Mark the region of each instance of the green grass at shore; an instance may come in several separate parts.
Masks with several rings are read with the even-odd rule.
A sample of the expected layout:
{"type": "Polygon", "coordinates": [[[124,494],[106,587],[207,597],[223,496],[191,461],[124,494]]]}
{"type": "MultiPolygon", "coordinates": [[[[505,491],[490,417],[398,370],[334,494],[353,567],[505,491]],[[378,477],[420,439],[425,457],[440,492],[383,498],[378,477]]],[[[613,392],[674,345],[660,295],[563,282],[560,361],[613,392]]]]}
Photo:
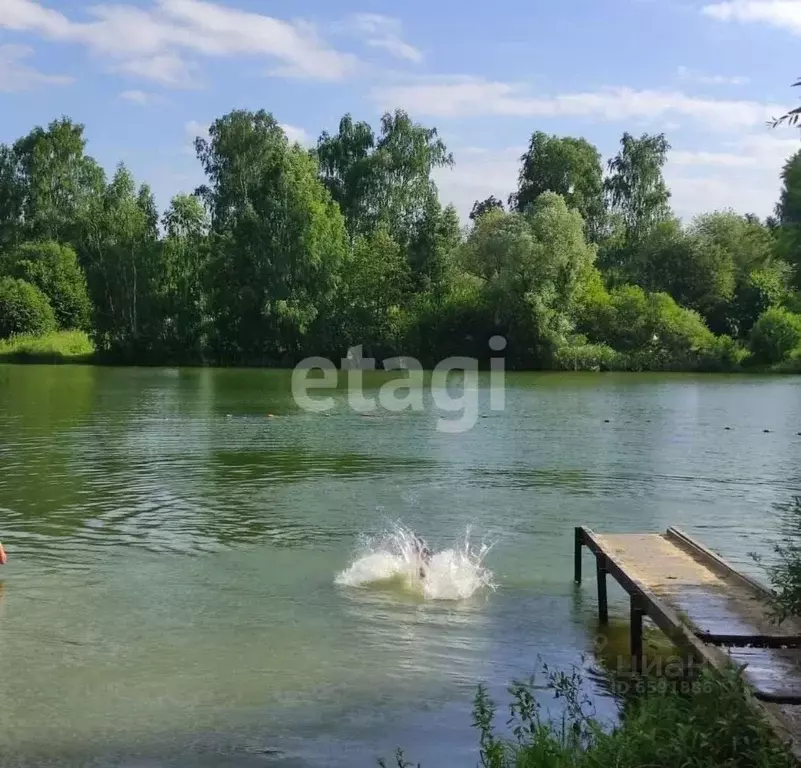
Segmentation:
{"type": "Polygon", "coordinates": [[[20,335],[0,340],[0,362],[51,363],[77,363],[90,361],[96,351],[86,332],[74,331],[59,331],[40,336],[20,335]]]}

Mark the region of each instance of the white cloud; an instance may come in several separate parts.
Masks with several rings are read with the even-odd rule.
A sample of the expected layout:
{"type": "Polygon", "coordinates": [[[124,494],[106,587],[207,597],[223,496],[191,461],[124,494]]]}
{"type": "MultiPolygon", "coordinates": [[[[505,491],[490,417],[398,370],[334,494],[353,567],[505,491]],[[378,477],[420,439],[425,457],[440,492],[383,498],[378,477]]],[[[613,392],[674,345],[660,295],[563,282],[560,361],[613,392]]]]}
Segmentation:
{"type": "Polygon", "coordinates": [[[182,147],[181,152],[194,157],[196,154],[194,144],[196,138],[208,139],[210,122],[204,123],[194,120],[189,120],[184,126],[185,133],[188,140],[187,144],[182,147]]]}
{"type": "Polygon", "coordinates": [[[140,90],[126,90],[119,94],[118,99],[124,101],[141,106],[153,104],[164,103],[163,97],[158,94],[147,92],[140,90]]]}
{"type": "Polygon", "coordinates": [[[198,68],[192,63],[186,62],[173,52],[146,57],[129,59],[113,67],[114,72],[140,77],[168,87],[185,88],[194,88],[197,83],[192,72],[198,68]]]}
{"type": "Polygon", "coordinates": [[[781,135],[767,133],[747,135],[735,141],[727,142],[724,146],[731,151],[726,152],[712,151],[670,151],[669,162],[674,165],[691,166],[748,167],[768,167],[773,171],[781,166],[786,159],[801,148],[801,141],[797,138],[783,138],[781,135]]]}
{"type": "MultiPolygon", "coordinates": [[[[717,142],[715,150],[683,149],[670,151],[664,175],[672,192],[671,204],[678,215],[687,220],[702,212],[730,208],[742,213],[753,212],[763,217],[771,213],[779,193],[781,169],[787,158],[801,148],[801,139],[766,130],[723,143],[717,142]]],[[[506,202],[508,195],[516,190],[521,156],[526,149],[523,145],[497,149],[468,147],[454,149],[455,165],[450,169],[437,169],[435,177],[443,203],[453,203],[465,223],[475,201],[493,195],[506,202]]]]}
{"type": "Polygon", "coordinates": [[[753,213],[762,218],[772,214],[779,195],[779,181],[778,176],[766,173],[759,174],[749,173],[724,173],[696,176],[678,173],[669,165],[664,176],[672,193],[671,204],[675,213],[686,221],[699,214],[718,210],[731,209],[740,214],[753,213]]]}
{"type": "Polygon", "coordinates": [[[702,8],[702,13],[707,16],[722,21],[733,21],[743,23],[763,23],[785,29],[797,34],[801,34],[801,3],[797,0],[732,0],[728,2],[721,2],[707,5],[702,8]]]}
{"type": "Polygon", "coordinates": [[[33,55],[33,51],[30,47],[15,45],[0,45],[0,92],[10,93],[30,90],[40,86],[55,85],[67,85],[75,81],[71,76],[47,74],[42,73],[24,63],[23,60],[33,55]]]}
{"type": "Polygon", "coordinates": [[[198,121],[192,120],[186,123],[184,127],[187,135],[193,140],[197,137],[208,138],[209,123],[202,123],[198,121]]]}
{"type": "Polygon", "coordinates": [[[385,50],[393,56],[417,63],[424,59],[422,52],[403,40],[402,31],[402,25],[399,19],[378,14],[370,13],[361,13],[350,16],[344,27],[364,38],[368,46],[385,50]]]}
{"type": "Polygon", "coordinates": [[[0,5],[0,28],[37,34],[47,39],[84,45],[94,54],[122,62],[111,68],[172,86],[188,85],[192,63],[184,61],[184,53],[213,57],[252,56],[275,59],[284,68],[305,76],[323,80],[339,80],[355,67],[355,57],[334,50],[320,40],[314,28],[307,23],[285,21],[261,14],[247,12],[205,0],[156,0],[147,8],[125,5],[97,5],[89,9],[90,21],[75,21],[32,0],[1,0],[0,5]]]}
{"type": "Polygon", "coordinates": [[[685,166],[706,166],[729,167],[746,167],[754,165],[754,158],[736,154],[730,153],[703,151],[686,151],[674,151],[670,153],[670,161],[671,165],[685,166]]]}
{"type": "Polygon", "coordinates": [[[305,129],[288,124],[281,123],[280,125],[290,142],[299,144],[306,147],[310,146],[313,142],[311,137],[305,129]]]}
{"type": "Polygon", "coordinates": [[[685,81],[706,85],[744,85],[750,83],[750,78],[739,76],[713,75],[708,75],[696,72],[684,66],[677,67],[677,74],[679,78],[685,81]]]}
{"type": "Polygon", "coordinates": [[[731,208],[740,213],[755,213],[762,217],[771,214],[779,194],[781,170],[787,158],[801,148],[800,138],[786,138],[781,134],[766,130],[760,133],[750,134],[724,144],[721,151],[674,151],[670,153],[664,175],[672,192],[671,203],[677,214],[686,219],[706,211],[731,208]]]}
{"type": "Polygon", "coordinates": [[[463,223],[466,223],[474,202],[493,195],[506,203],[509,194],[517,188],[517,179],[520,163],[519,158],[527,150],[523,145],[497,149],[488,149],[469,147],[454,150],[454,165],[450,168],[435,169],[434,176],[443,204],[451,203],[455,206],[463,223]]]}
{"type": "Polygon", "coordinates": [[[774,115],[781,113],[782,106],[743,100],[717,100],[690,96],[678,91],[638,90],[625,87],[609,87],[593,92],[562,94],[551,96],[532,96],[527,94],[523,86],[474,78],[452,78],[439,82],[424,81],[410,85],[375,88],[372,95],[383,109],[400,106],[414,113],[440,117],[460,117],[482,115],[559,117],[591,117],[608,121],[627,121],[638,119],[658,121],[678,116],[689,117],[712,128],[739,128],[763,124],[774,115]]]}

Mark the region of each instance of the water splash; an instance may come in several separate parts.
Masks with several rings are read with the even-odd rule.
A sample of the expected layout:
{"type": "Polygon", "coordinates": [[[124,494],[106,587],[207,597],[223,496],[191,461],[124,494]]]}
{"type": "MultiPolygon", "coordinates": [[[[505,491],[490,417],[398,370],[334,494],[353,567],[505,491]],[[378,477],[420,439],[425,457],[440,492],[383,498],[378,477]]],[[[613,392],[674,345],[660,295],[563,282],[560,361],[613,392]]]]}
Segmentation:
{"type": "Polygon", "coordinates": [[[495,589],[491,571],[484,566],[484,560],[492,546],[484,543],[477,547],[470,544],[470,526],[463,537],[453,548],[434,551],[428,563],[422,561],[414,532],[398,523],[389,531],[377,537],[364,537],[354,560],[349,567],[337,575],[335,583],[342,586],[357,587],[372,585],[402,588],[407,591],[419,594],[429,600],[460,600],[468,598],[482,588],[495,589]]]}

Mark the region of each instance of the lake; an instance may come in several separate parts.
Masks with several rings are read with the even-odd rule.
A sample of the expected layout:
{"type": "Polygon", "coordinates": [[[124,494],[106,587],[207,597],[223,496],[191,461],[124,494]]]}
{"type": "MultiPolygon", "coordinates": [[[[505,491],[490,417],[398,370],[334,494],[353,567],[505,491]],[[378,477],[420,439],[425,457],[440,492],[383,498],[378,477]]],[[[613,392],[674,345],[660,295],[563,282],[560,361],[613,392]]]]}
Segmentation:
{"type": "MultiPolygon", "coordinates": [[[[504,411],[489,411],[486,376],[479,385],[482,417],[470,431],[452,435],[436,429],[437,411],[381,412],[369,419],[346,408],[344,391],[333,392],[337,407],[326,415],[300,410],[291,397],[289,371],[104,368],[86,366],[0,366],[0,537],[11,560],[0,573],[0,766],[372,766],[399,745],[425,766],[474,766],[478,755],[469,715],[476,684],[483,679],[501,702],[507,682],[535,673],[540,661],[568,668],[593,648],[596,629],[593,578],[577,590],[572,583],[573,526],[583,523],[600,531],[656,531],[676,524],[752,573],[759,573],[748,552],[768,553],[784,518],[779,508],[801,492],[801,378],[640,374],[509,374],[504,411]],[[492,545],[483,562],[493,581],[462,600],[433,599],[395,584],[354,585],[339,577],[366,552],[363,538],[391,532],[398,521],[425,537],[436,554],[462,545],[469,525],[473,552],[484,542],[492,545]]],[[[614,704],[597,687],[599,713],[614,713],[614,704]]],[[[619,592],[611,591],[612,613],[628,610],[619,592]]]]}

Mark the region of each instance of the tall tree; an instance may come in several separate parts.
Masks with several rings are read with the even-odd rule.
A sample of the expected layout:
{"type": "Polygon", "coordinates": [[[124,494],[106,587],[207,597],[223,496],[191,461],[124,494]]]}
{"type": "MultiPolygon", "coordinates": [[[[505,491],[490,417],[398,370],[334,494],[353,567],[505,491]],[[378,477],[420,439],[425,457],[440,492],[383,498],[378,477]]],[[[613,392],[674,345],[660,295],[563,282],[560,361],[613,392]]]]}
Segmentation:
{"type": "Polygon", "coordinates": [[[12,148],[4,147],[0,152],[0,233],[7,241],[20,242],[26,239],[40,239],[74,243],[77,236],[77,222],[86,213],[91,200],[101,194],[105,181],[103,171],[92,158],[85,155],[84,126],[63,118],[50,123],[47,128],[37,127],[14,144],[12,148]]]}
{"type": "Polygon", "coordinates": [[[519,174],[518,191],[510,197],[509,206],[515,210],[524,211],[544,192],[549,191],[561,195],[569,207],[577,209],[585,221],[587,234],[594,242],[600,233],[604,217],[603,172],[600,154],[595,146],[582,138],[560,137],[537,131],[531,137],[528,149],[521,157],[521,168],[519,174]]]}
{"type": "Polygon", "coordinates": [[[782,186],[779,201],[776,207],[776,214],[781,226],[796,226],[801,225],[801,149],[786,160],[781,173],[782,186]]]}
{"type": "Polygon", "coordinates": [[[338,132],[333,136],[324,131],[318,140],[317,153],[322,180],[332,197],[339,205],[345,219],[349,235],[354,238],[373,229],[378,215],[376,198],[377,188],[377,166],[373,155],[376,141],[372,128],[365,122],[354,123],[350,114],[346,114],[340,121],[338,132]]]}
{"type": "Polygon", "coordinates": [[[22,213],[24,194],[19,165],[13,149],[3,143],[0,147],[0,246],[12,247],[18,245],[24,238],[22,213]]]}
{"type": "Polygon", "coordinates": [[[327,317],[324,322],[330,329],[333,324],[334,336],[326,339],[327,346],[332,347],[331,351],[340,355],[350,346],[363,345],[365,356],[380,358],[401,354],[400,344],[405,322],[405,304],[410,288],[410,269],[404,254],[385,227],[380,226],[368,234],[358,236],[350,253],[343,263],[340,289],[337,297],[334,323],[327,317]]]}
{"type": "Polygon", "coordinates": [[[651,135],[645,134],[637,138],[625,132],[621,139],[621,151],[608,162],[609,177],[603,182],[612,213],[619,216],[623,224],[627,246],[634,245],[651,231],[656,224],[669,218],[670,214],[669,200],[670,193],[665,183],[662,172],[670,146],[664,134],[651,135]]]}
{"type": "Polygon", "coordinates": [[[413,122],[407,113],[398,109],[394,113],[385,113],[381,119],[381,130],[376,146],[378,208],[384,221],[388,224],[396,239],[403,244],[410,241],[418,227],[430,213],[431,202],[437,199],[437,189],[431,175],[436,168],[452,166],[453,158],[440,138],[436,128],[429,128],[413,122]]]}
{"type": "Polygon", "coordinates": [[[585,242],[582,219],[575,209],[569,209],[561,196],[548,192],[540,195],[526,214],[492,211],[478,219],[462,250],[462,263],[466,271],[483,280],[485,301],[494,311],[496,327],[509,338],[508,357],[514,364],[523,366],[542,365],[573,328],[577,299],[582,293],[583,283],[591,277],[596,250],[585,242]]]}
{"type": "Polygon", "coordinates": [[[473,205],[469,218],[473,221],[488,212],[496,209],[504,212],[504,206],[502,201],[491,195],[487,198],[480,201],[476,200],[473,205]]]}
{"type": "Polygon", "coordinates": [[[786,161],[781,175],[782,183],[779,202],[776,207],[776,215],[779,221],[779,249],[782,254],[791,265],[794,271],[794,279],[797,287],[801,289],[801,149],[786,161]]]}
{"type": "Polygon", "coordinates": [[[209,223],[207,214],[197,197],[193,195],[180,194],[174,196],[162,220],[165,236],[162,242],[162,254],[164,274],[164,288],[165,344],[168,348],[170,356],[177,359],[199,359],[203,357],[207,343],[208,321],[208,283],[211,277],[208,273],[209,243],[209,223]]]}
{"type": "Polygon", "coordinates": [[[461,241],[461,233],[458,214],[452,204],[443,209],[436,197],[431,197],[428,201],[423,217],[417,224],[407,247],[407,260],[411,273],[410,287],[416,292],[431,292],[440,299],[447,283],[455,252],[461,241]]]}
{"type": "Polygon", "coordinates": [[[346,233],[342,214],[319,179],[316,159],[296,145],[290,146],[285,135],[271,114],[264,112],[234,111],[215,121],[210,128],[208,140],[196,139],[196,151],[210,182],[200,190],[212,215],[211,269],[215,277],[211,299],[217,333],[217,352],[223,358],[242,361],[277,360],[290,361],[298,357],[309,342],[309,329],[316,318],[332,303],[337,273],[346,251],[346,233]]]}
{"type": "Polygon", "coordinates": [[[391,236],[409,256],[412,267],[420,259],[408,252],[413,243],[425,237],[425,229],[431,230],[433,208],[438,205],[437,191],[431,175],[434,170],[452,164],[453,159],[435,129],[416,124],[402,109],[382,115],[378,137],[366,122],[354,123],[350,115],[345,115],[340,122],[338,133],[332,136],[327,133],[321,135],[317,148],[322,180],[342,209],[351,239],[371,232],[380,225],[386,228],[391,236]]]}
{"type": "Polygon", "coordinates": [[[81,224],[79,251],[86,270],[90,294],[94,305],[94,338],[99,349],[131,360],[159,346],[163,320],[160,310],[160,297],[162,293],[163,266],[159,251],[157,223],[153,221],[154,202],[145,184],[137,190],[133,177],[124,165],[120,164],[113,178],[99,199],[93,200],[81,224]]]}

